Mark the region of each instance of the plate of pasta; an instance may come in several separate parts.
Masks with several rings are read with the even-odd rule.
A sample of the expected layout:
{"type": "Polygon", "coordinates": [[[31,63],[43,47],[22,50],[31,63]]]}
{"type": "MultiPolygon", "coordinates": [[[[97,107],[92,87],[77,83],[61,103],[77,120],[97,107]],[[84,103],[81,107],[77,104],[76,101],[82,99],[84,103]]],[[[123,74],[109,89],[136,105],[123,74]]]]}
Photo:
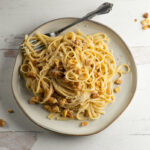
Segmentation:
{"type": "Polygon", "coordinates": [[[23,43],[20,48],[15,64],[12,79],[12,86],[14,97],[22,110],[34,123],[46,129],[60,133],[70,135],[89,135],[97,133],[109,126],[112,122],[118,118],[123,111],[127,108],[133,97],[136,89],[137,80],[136,65],[128,47],[117,33],[103,24],[88,20],[81,23],[67,30],[61,34],[55,37],[50,37],[45,34],[51,31],[54,31],[64,26],[73,22],[76,18],[60,18],[48,22],[38,27],[30,34],[26,35],[23,43]],[[36,48],[42,46],[42,49],[37,51],[36,48]]]}

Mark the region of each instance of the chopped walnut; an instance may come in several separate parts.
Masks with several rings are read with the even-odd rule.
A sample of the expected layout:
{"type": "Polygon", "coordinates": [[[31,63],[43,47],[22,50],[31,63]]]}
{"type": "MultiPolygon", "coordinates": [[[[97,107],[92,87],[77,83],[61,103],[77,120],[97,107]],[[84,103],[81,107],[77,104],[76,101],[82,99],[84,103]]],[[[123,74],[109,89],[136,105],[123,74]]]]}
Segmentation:
{"type": "Polygon", "coordinates": [[[52,107],[52,112],[58,113],[59,111],[60,113],[59,107],[56,105],[52,107]]]}
{"type": "Polygon", "coordinates": [[[62,107],[65,105],[66,101],[65,97],[64,99],[62,99],[59,101],[59,105],[62,107]]]}
{"type": "Polygon", "coordinates": [[[32,71],[31,71],[26,74],[30,77],[36,77],[36,73],[35,73],[32,71]]]}
{"type": "Polygon", "coordinates": [[[50,112],[51,112],[51,106],[49,105],[44,105],[44,109],[50,112]]]}
{"type": "Polygon", "coordinates": [[[79,46],[80,44],[79,40],[75,40],[75,42],[74,43],[79,46]]]}
{"type": "Polygon", "coordinates": [[[80,85],[79,82],[74,82],[76,83],[71,83],[70,86],[74,89],[78,89],[80,85]]]}
{"type": "Polygon", "coordinates": [[[102,73],[98,72],[98,76],[102,75],[100,74],[102,73]]]}
{"type": "Polygon", "coordinates": [[[79,84],[80,86],[79,82],[75,82],[74,85],[75,88],[79,88],[79,84]]]}
{"type": "Polygon", "coordinates": [[[69,81],[68,84],[71,88],[72,87],[74,86],[73,82],[69,81]]]}
{"type": "Polygon", "coordinates": [[[70,103],[72,102],[72,99],[67,99],[67,102],[70,103]]]}
{"type": "Polygon", "coordinates": [[[92,93],[91,96],[91,98],[98,98],[99,97],[98,93],[92,93]]]}
{"type": "Polygon", "coordinates": [[[14,110],[9,109],[8,112],[10,113],[14,113],[14,110]]]}
{"type": "Polygon", "coordinates": [[[73,88],[77,91],[81,91],[82,87],[83,86],[79,83],[78,85],[78,83],[74,83],[73,88]]]}
{"type": "Polygon", "coordinates": [[[142,25],[145,25],[146,23],[145,19],[144,21],[143,19],[141,22],[142,25]]]}
{"type": "Polygon", "coordinates": [[[88,125],[88,121],[84,121],[82,122],[81,122],[80,126],[82,126],[83,127],[88,125]]]}
{"type": "Polygon", "coordinates": [[[82,67],[81,70],[81,72],[85,72],[86,70],[86,69],[82,67]]]}
{"type": "Polygon", "coordinates": [[[78,79],[80,80],[84,80],[85,78],[85,74],[84,73],[80,75],[78,79]]]}
{"type": "Polygon", "coordinates": [[[92,67],[94,67],[94,64],[89,65],[92,67]]]}
{"type": "Polygon", "coordinates": [[[46,87],[44,95],[47,97],[49,93],[49,89],[47,88],[46,87]]]}
{"type": "Polygon", "coordinates": [[[114,83],[117,84],[121,84],[122,82],[122,80],[121,79],[117,79],[117,81],[116,79],[114,83]]]}
{"type": "Polygon", "coordinates": [[[91,61],[92,60],[87,59],[86,61],[85,59],[85,65],[90,65],[91,61]]]}
{"type": "Polygon", "coordinates": [[[76,72],[74,73],[79,74],[80,70],[78,69],[74,71],[76,72]]]}
{"type": "Polygon", "coordinates": [[[145,25],[141,28],[144,30],[148,29],[147,28],[147,26],[145,25]]]}
{"type": "Polygon", "coordinates": [[[149,14],[147,13],[146,12],[143,16],[145,19],[141,21],[143,31],[144,30],[147,30],[145,29],[149,28],[150,24],[149,14]]]}
{"type": "Polygon", "coordinates": [[[150,19],[148,18],[146,18],[145,21],[146,23],[150,23],[150,19]]]}
{"type": "Polygon", "coordinates": [[[67,117],[68,110],[66,109],[65,108],[62,112],[62,116],[65,117],[67,117]]]}
{"type": "Polygon", "coordinates": [[[149,16],[149,14],[148,13],[144,13],[143,16],[144,18],[148,18],[149,16]]]}
{"type": "Polygon", "coordinates": [[[102,74],[100,72],[96,72],[95,74],[94,72],[95,77],[98,77],[102,74]]]}
{"type": "Polygon", "coordinates": [[[47,102],[51,104],[56,104],[57,103],[57,99],[53,97],[50,97],[47,102]]]}
{"type": "Polygon", "coordinates": [[[38,63],[37,59],[36,61],[35,59],[32,63],[34,64],[32,65],[37,65],[38,63]]]}
{"type": "Polygon", "coordinates": [[[6,124],[6,122],[2,119],[0,119],[0,127],[4,127],[6,124]]]}
{"type": "Polygon", "coordinates": [[[75,113],[72,111],[68,111],[67,115],[69,118],[73,118],[75,116],[73,114],[75,113]]]}
{"type": "Polygon", "coordinates": [[[42,66],[38,66],[39,71],[41,71],[43,67],[42,66]]]}
{"type": "Polygon", "coordinates": [[[114,87],[114,92],[117,93],[120,91],[120,87],[119,86],[115,88],[114,87]]]}
{"type": "Polygon", "coordinates": [[[36,95],[35,97],[32,97],[29,101],[30,104],[35,104],[39,103],[39,99],[36,95]]]}
{"type": "Polygon", "coordinates": [[[53,47],[51,47],[51,51],[52,49],[53,53],[56,49],[53,47]]]}
{"type": "Polygon", "coordinates": [[[70,59],[68,62],[68,64],[72,66],[76,66],[77,64],[77,60],[75,59],[70,59]]]}
{"type": "Polygon", "coordinates": [[[79,82],[75,82],[75,84],[74,82],[75,86],[79,86],[79,82]]]}
{"type": "Polygon", "coordinates": [[[137,22],[137,19],[135,17],[134,22],[137,22]]]}
{"type": "Polygon", "coordinates": [[[88,111],[86,110],[85,109],[85,114],[84,115],[88,117],[89,115],[88,111]]]}

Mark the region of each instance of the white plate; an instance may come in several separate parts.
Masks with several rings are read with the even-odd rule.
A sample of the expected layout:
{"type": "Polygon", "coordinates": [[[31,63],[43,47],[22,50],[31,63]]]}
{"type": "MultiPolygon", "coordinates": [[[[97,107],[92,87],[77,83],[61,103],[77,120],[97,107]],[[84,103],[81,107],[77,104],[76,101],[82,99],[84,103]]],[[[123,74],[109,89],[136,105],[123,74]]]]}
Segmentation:
{"type": "MultiPolygon", "coordinates": [[[[33,122],[42,127],[49,130],[64,134],[73,135],[89,135],[97,133],[101,131],[110,125],[115,119],[119,117],[122,112],[126,109],[132,98],[135,92],[136,88],[137,80],[137,76],[135,63],[129,49],[125,43],[118,34],[116,34],[113,30],[106,26],[102,24],[92,21],[86,21],[79,24],[67,30],[68,31],[74,31],[77,29],[79,29],[87,34],[102,32],[107,34],[110,40],[109,44],[111,49],[112,49],[114,54],[117,65],[124,63],[129,64],[131,71],[127,74],[123,76],[123,83],[121,86],[121,91],[115,95],[115,103],[108,105],[106,109],[105,108],[106,113],[100,119],[93,121],[89,121],[88,125],[84,127],[80,127],[79,125],[81,121],[75,120],[64,121],[50,120],[47,118],[48,112],[43,109],[37,105],[32,105],[28,103],[29,98],[33,95],[26,89],[25,85],[24,80],[20,77],[19,68],[22,63],[22,56],[20,50],[16,59],[12,79],[12,87],[15,98],[20,107],[23,111],[33,122]]],[[[62,18],[60,19],[53,20],[42,25],[35,29],[31,34],[35,32],[46,33],[54,31],[71,23],[78,18],[62,18]]]]}

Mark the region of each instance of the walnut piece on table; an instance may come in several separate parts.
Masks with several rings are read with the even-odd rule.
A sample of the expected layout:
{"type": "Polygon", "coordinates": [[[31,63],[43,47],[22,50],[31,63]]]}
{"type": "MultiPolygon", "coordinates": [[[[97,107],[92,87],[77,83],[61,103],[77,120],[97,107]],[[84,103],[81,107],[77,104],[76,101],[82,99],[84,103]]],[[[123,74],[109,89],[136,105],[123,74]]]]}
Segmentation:
{"type": "Polygon", "coordinates": [[[146,26],[148,27],[149,28],[150,28],[150,24],[146,26]]]}
{"type": "Polygon", "coordinates": [[[143,31],[144,30],[145,30],[149,28],[150,28],[150,21],[149,14],[147,13],[145,13],[143,14],[144,20],[141,21],[143,31]]]}
{"type": "Polygon", "coordinates": [[[7,111],[10,113],[14,113],[14,110],[10,109],[7,111]]]}
{"type": "Polygon", "coordinates": [[[149,16],[149,14],[147,12],[143,14],[144,19],[145,18],[148,18],[149,16]]]}
{"type": "Polygon", "coordinates": [[[0,119],[0,127],[4,127],[6,124],[6,122],[2,119],[0,119]]]}
{"type": "Polygon", "coordinates": [[[147,29],[147,26],[145,25],[143,25],[142,29],[145,30],[147,29]]]}

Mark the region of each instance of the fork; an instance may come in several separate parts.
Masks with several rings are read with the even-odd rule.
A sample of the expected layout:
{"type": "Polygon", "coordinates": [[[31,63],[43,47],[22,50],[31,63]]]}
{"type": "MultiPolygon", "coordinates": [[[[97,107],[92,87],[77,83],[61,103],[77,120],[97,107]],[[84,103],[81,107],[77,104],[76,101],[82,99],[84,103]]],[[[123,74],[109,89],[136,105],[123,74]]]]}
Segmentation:
{"type": "MultiPolygon", "coordinates": [[[[95,10],[86,14],[86,15],[81,18],[78,19],[74,22],[54,32],[44,34],[51,37],[54,37],[58,35],[62,32],[71,27],[77,24],[86,20],[91,19],[97,15],[107,14],[108,13],[112,10],[113,4],[108,2],[106,2],[101,5],[95,10]]],[[[34,46],[35,51],[40,51],[44,49],[44,45],[39,45],[35,47],[34,46]]],[[[30,40],[31,44],[35,43],[34,44],[38,42],[37,40],[32,40],[31,42],[30,40]]]]}

